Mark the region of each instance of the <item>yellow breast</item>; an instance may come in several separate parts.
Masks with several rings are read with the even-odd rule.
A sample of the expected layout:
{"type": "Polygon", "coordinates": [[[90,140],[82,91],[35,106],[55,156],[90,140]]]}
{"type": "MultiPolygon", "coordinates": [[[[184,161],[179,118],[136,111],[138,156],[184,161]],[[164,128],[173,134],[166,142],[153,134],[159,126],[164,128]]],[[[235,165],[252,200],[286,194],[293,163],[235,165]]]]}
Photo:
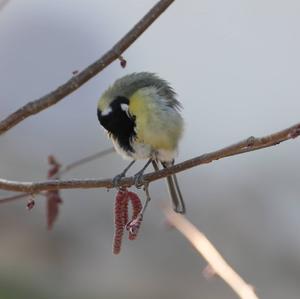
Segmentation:
{"type": "Polygon", "coordinates": [[[129,100],[129,112],[136,117],[136,124],[137,142],[151,145],[154,150],[164,149],[167,150],[176,150],[180,138],[183,130],[183,122],[181,117],[176,110],[166,105],[163,99],[157,94],[157,90],[151,87],[147,87],[139,90],[132,95],[129,100]]]}

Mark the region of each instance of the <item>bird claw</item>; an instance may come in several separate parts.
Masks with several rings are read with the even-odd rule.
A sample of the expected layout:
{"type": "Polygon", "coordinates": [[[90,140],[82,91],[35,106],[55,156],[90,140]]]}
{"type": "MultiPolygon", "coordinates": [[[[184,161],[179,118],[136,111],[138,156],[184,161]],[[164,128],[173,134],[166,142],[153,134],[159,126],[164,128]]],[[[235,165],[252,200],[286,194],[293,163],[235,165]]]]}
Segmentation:
{"type": "Polygon", "coordinates": [[[138,173],[134,175],[134,183],[135,187],[139,189],[145,184],[145,180],[143,178],[143,172],[138,172],[138,173]]]}
{"type": "Polygon", "coordinates": [[[125,175],[126,174],[122,173],[117,175],[113,178],[112,183],[114,188],[119,188],[118,186],[121,180],[121,179],[125,177],[125,175]]]}

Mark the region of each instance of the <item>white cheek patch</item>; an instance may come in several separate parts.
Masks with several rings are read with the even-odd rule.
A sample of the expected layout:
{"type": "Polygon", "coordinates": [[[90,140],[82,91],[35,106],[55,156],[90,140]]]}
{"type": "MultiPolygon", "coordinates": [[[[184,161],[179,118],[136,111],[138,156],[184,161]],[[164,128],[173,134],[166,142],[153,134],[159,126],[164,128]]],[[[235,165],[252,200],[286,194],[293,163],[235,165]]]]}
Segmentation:
{"type": "Polygon", "coordinates": [[[121,106],[121,109],[127,113],[128,111],[128,104],[123,103],[119,106],[121,106]]]}
{"type": "Polygon", "coordinates": [[[128,110],[129,108],[128,104],[123,103],[121,104],[120,105],[121,109],[125,112],[128,117],[131,118],[131,116],[128,110]]]}
{"type": "Polygon", "coordinates": [[[112,112],[112,108],[110,106],[108,107],[103,111],[102,111],[101,115],[104,116],[106,116],[112,112]]]}

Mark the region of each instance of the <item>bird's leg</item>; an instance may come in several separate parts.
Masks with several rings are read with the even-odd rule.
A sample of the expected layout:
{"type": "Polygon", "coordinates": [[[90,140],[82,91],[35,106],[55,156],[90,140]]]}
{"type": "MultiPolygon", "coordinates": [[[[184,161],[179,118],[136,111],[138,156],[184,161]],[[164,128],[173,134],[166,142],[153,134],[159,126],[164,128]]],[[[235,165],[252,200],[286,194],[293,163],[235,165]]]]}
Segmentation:
{"type": "Polygon", "coordinates": [[[152,160],[152,164],[155,171],[159,171],[159,167],[156,160],[152,160]]]}
{"type": "Polygon", "coordinates": [[[152,159],[150,158],[142,169],[134,175],[134,183],[137,188],[140,188],[143,184],[144,186],[144,179],[143,181],[142,177],[144,173],[144,172],[149,165],[152,161],[152,159]]]}
{"type": "Polygon", "coordinates": [[[143,218],[143,216],[144,214],[149,202],[151,201],[151,199],[149,191],[149,183],[145,183],[144,185],[144,189],[146,196],[146,200],[144,204],[140,213],[143,218]]]}
{"type": "Polygon", "coordinates": [[[131,161],[129,165],[119,174],[114,177],[113,180],[113,186],[116,187],[117,187],[117,186],[122,178],[125,177],[127,172],[136,161],[137,160],[132,160],[134,161],[131,161]]]}

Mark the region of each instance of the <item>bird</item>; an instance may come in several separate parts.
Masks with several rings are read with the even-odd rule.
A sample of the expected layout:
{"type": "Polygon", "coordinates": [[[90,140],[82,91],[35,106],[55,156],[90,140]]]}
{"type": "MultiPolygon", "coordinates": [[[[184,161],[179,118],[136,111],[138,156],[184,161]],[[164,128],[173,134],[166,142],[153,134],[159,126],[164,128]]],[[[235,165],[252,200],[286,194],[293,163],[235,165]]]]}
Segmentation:
{"type": "MultiPolygon", "coordinates": [[[[125,176],[130,167],[134,164],[136,160],[148,160],[146,164],[135,176],[135,182],[139,182],[145,170],[152,161],[155,170],[159,169],[157,165],[159,162],[164,169],[170,167],[174,164],[178,151],[178,147],[184,131],[184,121],[181,115],[182,104],[177,100],[177,95],[168,82],[153,73],[147,72],[139,72],[126,75],[116,80],[101,96],[98,102],[97,109],[97,114],[99,122],[106,131],[113,144],[116,151],[126,160],[132,160],[128,166],[118,175],[112,180],[116,186],[120,179],[125,176]]],[[[176,175],[172,174],[166,178],[169,192],[173,205],[174,212],[184,214],[186,210],[184,201],[177,180],[176,175]]]]}

